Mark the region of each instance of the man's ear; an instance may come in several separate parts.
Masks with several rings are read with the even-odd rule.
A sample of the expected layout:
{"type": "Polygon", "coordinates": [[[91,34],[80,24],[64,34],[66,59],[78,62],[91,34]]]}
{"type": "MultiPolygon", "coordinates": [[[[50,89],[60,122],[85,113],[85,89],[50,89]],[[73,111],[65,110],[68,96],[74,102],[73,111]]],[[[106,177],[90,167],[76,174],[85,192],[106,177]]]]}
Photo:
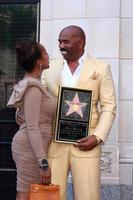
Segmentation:
{"type": "Polygon", "coordinates": [[[81,40],[79,42],[79,48],[82,49],[84,48],[84,42],[85,41],[81,40]]]}

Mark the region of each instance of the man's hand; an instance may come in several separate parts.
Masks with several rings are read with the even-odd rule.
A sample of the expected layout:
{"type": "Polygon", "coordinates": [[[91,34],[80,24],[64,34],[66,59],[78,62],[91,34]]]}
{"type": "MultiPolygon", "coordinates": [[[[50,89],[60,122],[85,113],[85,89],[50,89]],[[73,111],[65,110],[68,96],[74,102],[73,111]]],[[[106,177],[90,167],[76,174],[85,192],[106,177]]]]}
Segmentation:
{"type": "Polygon", "coordinates": [[[87,151],[91,150],[98,145],[98,142],[95,136],[93,135],[89,136],[88,136],[81,139],[76,142],[78,143],[73,145],[76,147],[79,147],[80,150],[87,151]]]}

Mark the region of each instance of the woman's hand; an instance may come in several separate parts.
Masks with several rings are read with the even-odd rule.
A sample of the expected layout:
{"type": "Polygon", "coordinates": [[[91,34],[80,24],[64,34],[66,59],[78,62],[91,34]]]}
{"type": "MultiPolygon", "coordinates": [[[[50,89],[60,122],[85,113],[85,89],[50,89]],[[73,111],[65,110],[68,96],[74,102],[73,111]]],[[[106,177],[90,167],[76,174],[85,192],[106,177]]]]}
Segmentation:
{"type": "Polygon", "coordinates": [[[47,184],[47,185],[51,183],[51,170],[49,166],[48,165],[48,169],[47,170],[41,169],[40,170],[40,174],[41,180],[43,184],[47,184]]]}

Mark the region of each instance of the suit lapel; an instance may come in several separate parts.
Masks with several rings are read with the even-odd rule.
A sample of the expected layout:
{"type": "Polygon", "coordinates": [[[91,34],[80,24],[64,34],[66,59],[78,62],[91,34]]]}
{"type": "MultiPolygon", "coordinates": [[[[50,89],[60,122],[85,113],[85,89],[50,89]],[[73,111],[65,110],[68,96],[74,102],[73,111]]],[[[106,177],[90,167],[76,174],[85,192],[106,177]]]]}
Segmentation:
{"type": "Polygon", "coordinates": [[[85,59],[84,57],[83,64],[83,66],[79,79],[76,84],[76,87],[79,87],[89,79],[94,77],[93,76],[96,74],[96,67],[95,62],[92,62],[91,57],[90,59],[88,55],[85,59]]]}
{"type": "MultiPolygon", "coordinates": [[[[86,84],[84,83],[90,79],[90,78],[95,79],[95,77],[94,77],[96,73],[96,62],[94,62],[94,59],[93,59],[88,56],[86,56],[83,61],[83,67],[79,78],[76,84],[76,87],[81,88],[79,87],[83,87],[81,86],[86,84]]],[[[54,71],[55,87],[57,88],[60,86],[58,85],[63,85],[63,82],[61,74],[63,65],[63,59],[61,59],[55,62],[54,61],[54,65],[53,67],[54,71]]]]}

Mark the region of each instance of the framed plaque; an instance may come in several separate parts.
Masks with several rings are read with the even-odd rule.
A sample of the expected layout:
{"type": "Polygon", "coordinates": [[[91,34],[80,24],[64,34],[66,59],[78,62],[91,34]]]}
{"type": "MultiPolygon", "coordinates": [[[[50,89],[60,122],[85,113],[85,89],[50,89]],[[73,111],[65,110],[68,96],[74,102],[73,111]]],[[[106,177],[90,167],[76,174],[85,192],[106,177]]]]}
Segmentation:
{"type": "Polygon", "coordinates": [[[56,118],[55,123],[55,129],[54,140],[55,142],[70,143],[76,143],[77,140],[87,136],[89,135],[91,116],[92,104],[93,94],[92,90],[88,90],[75,88],[64,87],[60,87],[59,90],[56,118]]]}

